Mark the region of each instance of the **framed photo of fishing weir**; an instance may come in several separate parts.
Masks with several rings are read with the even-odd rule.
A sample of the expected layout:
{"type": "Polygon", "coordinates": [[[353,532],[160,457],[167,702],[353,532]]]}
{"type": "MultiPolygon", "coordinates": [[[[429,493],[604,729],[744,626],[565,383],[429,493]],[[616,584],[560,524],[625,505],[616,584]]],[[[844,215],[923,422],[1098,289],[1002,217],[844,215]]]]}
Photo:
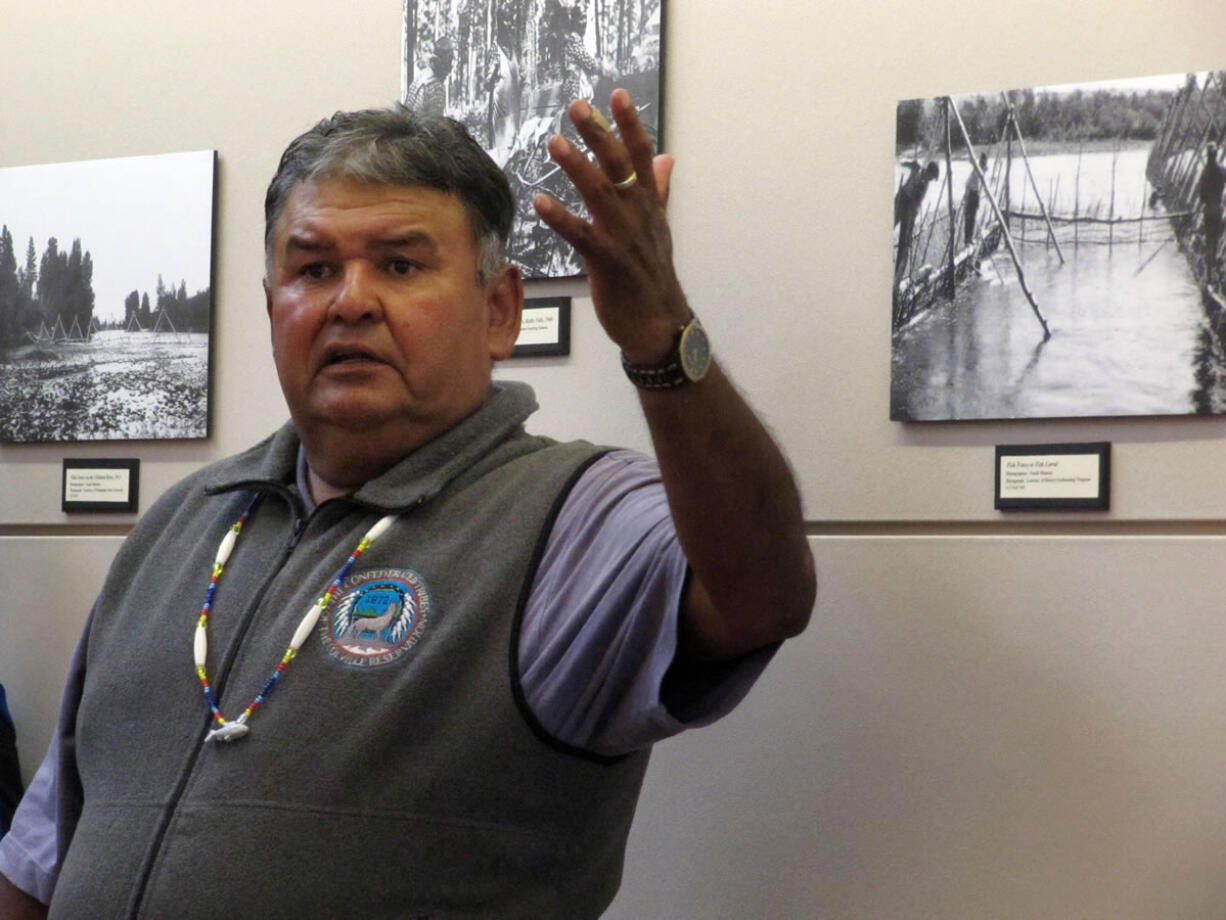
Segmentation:
{"type": "Polygon", "coordinates": [[[552,135],[561,134],[583,146],[565,114],[570,100],[583,97],[607,113],[608,99],[615,87],[627,88],[658,150],[663,131],[662,100],[664,0],[403,0],[404,29],[401,100],[415,110],[450,116],[463,123],[506,174],[516,201],[516,217],[508,254],[527,279],[578,277],[584,272],[576,252],[537,218],[531,202],[537,192],[549,194],[580,215],[585,213],[581,200],[562,171],[550,159],[546,144],[552,135]]]}
{"type": "Polygon", "coordinates": [[[1186,415],[1226,412],[1226,303],[1223,299],[1223,141],[1226,137],[1226,70],[1158,75],[903,100],[896,110],[892,292],[891,418],[898,421],[1186,415]]]}
{"type": "Polygon", "coordinates": [[[206,438],[209,429],[211,286],[216,151],[198,151],[0,169],[0,425],[0,442],[16,443],[206,438]]]}

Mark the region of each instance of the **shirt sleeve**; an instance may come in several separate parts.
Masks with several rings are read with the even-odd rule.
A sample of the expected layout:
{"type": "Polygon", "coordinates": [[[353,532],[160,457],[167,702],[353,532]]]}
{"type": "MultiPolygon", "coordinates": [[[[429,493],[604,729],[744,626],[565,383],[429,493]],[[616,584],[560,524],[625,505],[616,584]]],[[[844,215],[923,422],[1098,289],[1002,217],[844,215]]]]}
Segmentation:
{"type": "Polygon", "coordinates": [[[75,765],[75,715],[85,671],[86,648],[90,625],[88,621],[70,663],[57,730],[41,763],[25,792],[14,815],[9,832],[0,839],[0,872],[14,885],[44,904],[49,904],[58,876],[63,856],[79,815],[80,798],[75,765]]]}
{"type": "Polygon", "coordinates": [[[604,456],[583,473],[564,502],[550,534],[523,614],[518,651],[521,686],[530,709],[543,728],[564,743],[603,755],[624,754],[724,716],[742,700],[773,655],[774,647],[750,654],[729,667],[711,670],[685,689],[684,712],[671,710],[663,696],[664,679],[676,653],[679,610],[688,567],[673,526],[658,468],[653,458],[624,449],[604,456]]]}
{"type": "Polygon", "coordinates": [[[59,737],[54,735],[49,749],[19,804],[9,832],[0,840],[0,872],[14,885],[44,904],[49,903],[58,872],[58,853],[56,811],[56,795],[59,749],[59,737]]]}

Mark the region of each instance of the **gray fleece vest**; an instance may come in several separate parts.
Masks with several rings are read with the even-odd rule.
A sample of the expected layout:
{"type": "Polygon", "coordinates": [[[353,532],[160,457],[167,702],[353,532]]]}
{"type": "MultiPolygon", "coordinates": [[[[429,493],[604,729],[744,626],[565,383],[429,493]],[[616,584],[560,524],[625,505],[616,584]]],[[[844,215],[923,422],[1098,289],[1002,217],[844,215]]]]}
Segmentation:
{"type": "Polygon", "coordinates": [[[536,407],[529,389],[510,384],[468,419],[347,499],[324,502],[305,520],[292,485],[297,442],[288,427],[251,451],[205,469],[173,489],[147,513],[119,554],[94,609],[84,650],[87,666],[79,697],[64,783],[78,781],[79,815],[67,808],[71,841],[50,911],[53,918],[459,918],[579,918],[599,916],[618,887],[625,842],[647,759],[645,753],[615,760],[586,756],[551,739],[523,704],[515,657],[518,619],[555,512],[576,477],[599,452],[588,444],[558,444],[524,434],[521,421],[536,407]],[[225,568],[211,612],[208,670],[221,710],[233,720],[263,686],[306,610],[326,589],[366,530],[383,512],[400,511],[397,523],[364,554],[269,699],[252,716],[250,736],[233,744],[202,743],[210,719],[192,662],[192,637],[219,540],[256,493],[265,495],[225,568]]]}

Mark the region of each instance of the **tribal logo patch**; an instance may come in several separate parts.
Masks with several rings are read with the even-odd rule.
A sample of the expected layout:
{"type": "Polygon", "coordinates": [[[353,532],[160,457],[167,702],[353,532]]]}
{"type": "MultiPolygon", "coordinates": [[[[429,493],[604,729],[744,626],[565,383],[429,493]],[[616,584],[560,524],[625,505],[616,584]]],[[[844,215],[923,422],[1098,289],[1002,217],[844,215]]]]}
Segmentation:
{"type": "Polygon", "coordinates": [[[319,627],[321,643],[333,657],[346,664],[362,667],[375,667],[393,663],[419,642],[427,627],[431,603],[430,595],[423,579],[418,573],[405,569],[378,569],[352,574],[343,582],[329,607],[321,618],[319,627]]]}

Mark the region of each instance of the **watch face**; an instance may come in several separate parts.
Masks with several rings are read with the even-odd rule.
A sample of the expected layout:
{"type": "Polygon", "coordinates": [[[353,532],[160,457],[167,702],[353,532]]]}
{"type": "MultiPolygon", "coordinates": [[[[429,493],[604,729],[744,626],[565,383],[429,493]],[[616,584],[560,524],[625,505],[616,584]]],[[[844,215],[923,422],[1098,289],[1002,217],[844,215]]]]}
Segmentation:
{"type": "Polygon", "coordinates": [[[711,359],[710,344],[704,329],[697,320],[693,320],[683,332],[679,348],[682,369],[689,380],[694,381],[701,380],[708,370],[711,359]]]}

